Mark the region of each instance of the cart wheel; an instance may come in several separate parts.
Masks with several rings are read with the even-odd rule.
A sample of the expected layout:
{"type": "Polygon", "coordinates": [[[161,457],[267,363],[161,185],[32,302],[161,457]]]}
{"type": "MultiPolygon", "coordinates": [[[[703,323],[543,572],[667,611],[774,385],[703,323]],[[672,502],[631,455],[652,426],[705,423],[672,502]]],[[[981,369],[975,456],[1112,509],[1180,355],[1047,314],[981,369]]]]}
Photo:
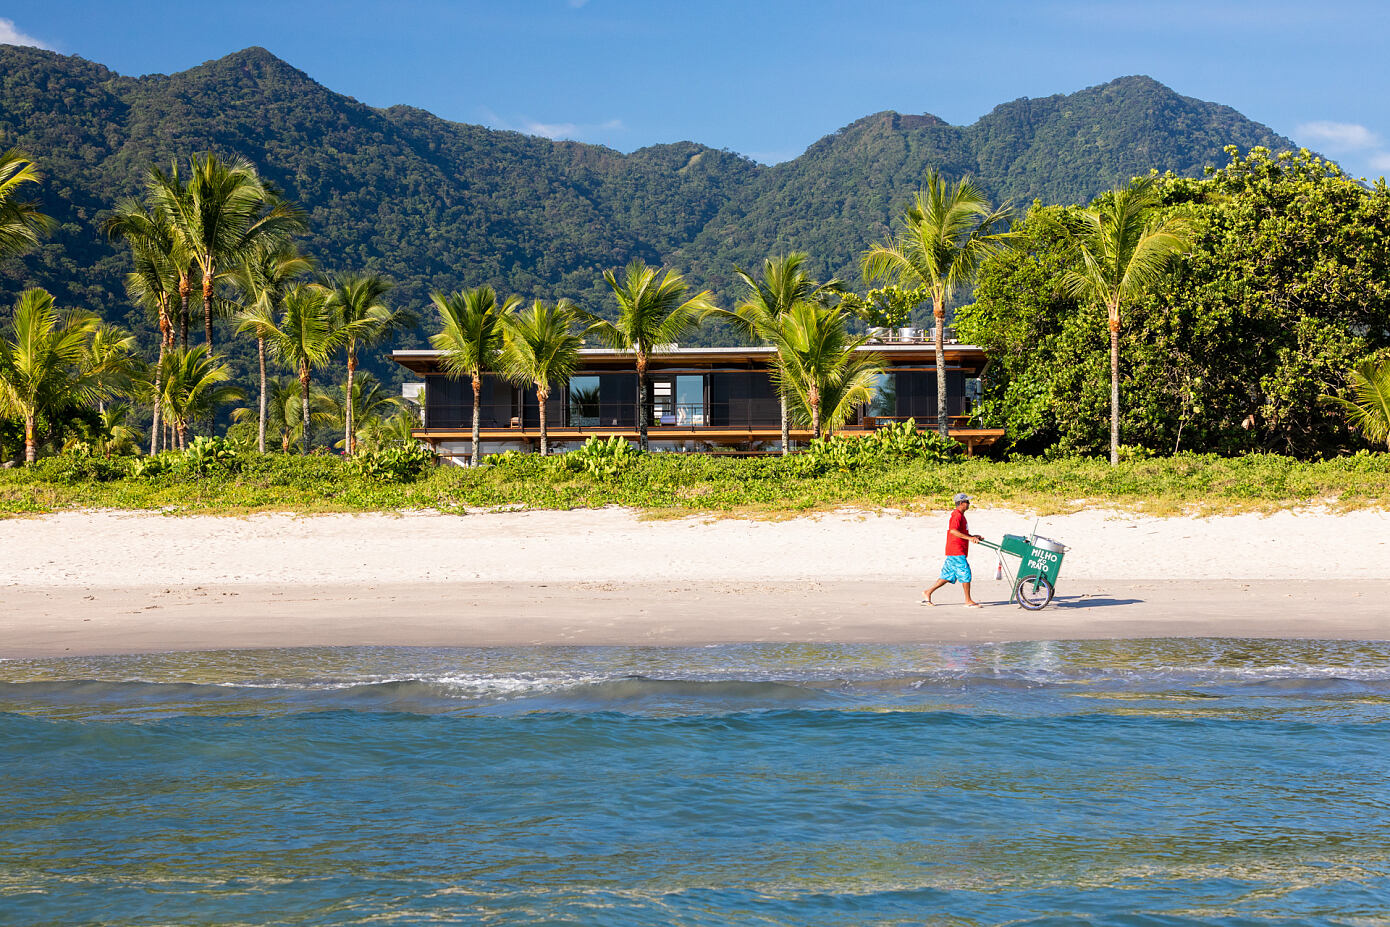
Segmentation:
{"type": "Polygon", "coordinates": [[[1014,595],[1019,605],[1028,610],[1038,610],[1049,604],[1053,597],[1054,589],[1050,582],[1044,577],[1033,574],[1019,578],[1014,590],[1014,595]]]}

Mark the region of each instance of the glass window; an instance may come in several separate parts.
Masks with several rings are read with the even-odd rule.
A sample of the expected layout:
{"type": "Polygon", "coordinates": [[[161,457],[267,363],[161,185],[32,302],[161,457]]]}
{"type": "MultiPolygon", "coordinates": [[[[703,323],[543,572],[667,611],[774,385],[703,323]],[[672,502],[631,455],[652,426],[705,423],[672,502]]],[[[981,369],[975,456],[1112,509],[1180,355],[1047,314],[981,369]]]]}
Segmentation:
{"type": "Polygon", "coordinates": [[[578,376],[571,379],[569,385],[569,427],[593,426],[600,424],[600,380],[598,376],[578,376]]]}
{"type": "Polygon", "coordinates": [[[681,375],[676,377],[676,425],[706,425],[704,375],[681,375]]]}
{"type": "Polygon", "coordinates": [[[875,384],[873,396],[869,404],[869,414],[874,416],[887,417],[894,417],[897,413],[897,403],[896,376],[891,373],[884,373],[877,376],[875,384]]]}

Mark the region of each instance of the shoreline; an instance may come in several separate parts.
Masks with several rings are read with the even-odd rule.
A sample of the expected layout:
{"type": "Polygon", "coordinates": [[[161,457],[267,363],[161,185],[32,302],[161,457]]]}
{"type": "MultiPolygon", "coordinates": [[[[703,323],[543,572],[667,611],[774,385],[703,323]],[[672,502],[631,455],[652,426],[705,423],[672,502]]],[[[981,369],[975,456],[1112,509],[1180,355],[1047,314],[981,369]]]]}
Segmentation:
{"type": "MultiPolygon", "coordinates": [[[[1011,583],[994,580],[994,552],[974,548],[975,595],[987,608],[964,609],[959,588],[943,588],[936,609],[917,604],[940,567],[945,513],[840,513],[776,521],[717,519],[646,520],[626,509],[464,515],[180,517],[114,512],[68,513],[0,523],[0,658],[276,647],[351,646],[694,645],[755,642],[897,643],[1180,637],[1390,639],[1390,512],[1165,518],[1093,511],[1040,519],[1038,532],[1069,544],[1053,605],[1034,613],[1007,604],[1011,583]]],[[[1033,515],[985,509],[970,514],[971,530],[989,537],[1031,529],[1033,515]]]]}
{"type": "Polygon", "coordinates": [[[990,579],[975,583],[974,593],[986,608],[966,609],[958,589],[944,588],[934,609],[917,604],[921,589],[912,583],[457,583],[302,586],[243,584],[137,587],[32,587],[7,590],[0,612],[0,659],[188,651],[310,647],[696,646],[741,643],[975,643],[1032,640],[1215,638],[1390,640],[1390,581],[1236,581],[1072,583],[1061,587],[1053,604],[1035,613],[1007,604],[1009,583],[990,579]]]}

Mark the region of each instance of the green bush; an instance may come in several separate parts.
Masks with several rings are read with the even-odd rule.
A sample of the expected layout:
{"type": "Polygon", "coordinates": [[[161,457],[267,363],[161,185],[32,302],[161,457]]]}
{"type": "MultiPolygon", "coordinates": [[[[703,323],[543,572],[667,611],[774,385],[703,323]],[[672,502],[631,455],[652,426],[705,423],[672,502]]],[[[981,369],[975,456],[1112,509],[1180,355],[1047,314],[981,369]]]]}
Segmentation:
{"type": "Polygon", "coordinates": [[[201,477],[216,474],[234,474],[242,468],[242,461],[238,446],[233,442],[221,437],[197,436],[182,453],[180,463],[182,468],[195,475],[201,477]]]}
{"type": "Polygon", "coordinates": [[[92,454],[90,446],[79,441],[60,454],[37,461],[34,467],[35,475],[63,484],[73,484],[83,482],[108,482],[120,479],[129,474],[132,464],[131,458],[115,457],[109,458],[92,454]]]}
{"type": "Polygon", "coordinates": [[[580,448],[553,458],[553,465],[556,469],[568,472],[582,472],[598,479],[612,479],[627,470],[644,456],[640,450],[621,436],[611,436],[605,440],[591,435],[580,448]]]}
{"type": "Polygon", "coordinates": [[[836,470],[847,471],[917,461],[932,464],[947,464],[959,456],[961,449],[959,444],[932,431],[919,431],[912,419],[896,423],[862,436],[846,436],[836,435],[826,439],[814,439],[808,448],[794,459],[793,468],[802,475],[813,475],[836,470]]]}
{"type": "Polygon", "coordinates": [[[349,466],[355,473],[380,482],[395,483],[413,482],[436,460],[435,454],[426,446],[414,441],[392,445],[358,454],[349,461],[349,466]]]}

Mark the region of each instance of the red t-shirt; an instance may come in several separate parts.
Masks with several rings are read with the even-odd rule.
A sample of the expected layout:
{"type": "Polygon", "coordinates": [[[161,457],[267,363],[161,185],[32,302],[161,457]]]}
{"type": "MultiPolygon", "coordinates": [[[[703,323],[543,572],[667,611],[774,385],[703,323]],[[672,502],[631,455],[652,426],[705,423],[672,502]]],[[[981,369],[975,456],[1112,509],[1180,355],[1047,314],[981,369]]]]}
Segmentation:
{"type": "Polygon", "coordinates": [[[964,514],[961,510],[957,509],[951,513],[948,525],[948,531],[945,549],[945,556],[968,555],[968,541],[951,533],[952,529],[968,535],[969,533],[967,521],[964,514]]]}

